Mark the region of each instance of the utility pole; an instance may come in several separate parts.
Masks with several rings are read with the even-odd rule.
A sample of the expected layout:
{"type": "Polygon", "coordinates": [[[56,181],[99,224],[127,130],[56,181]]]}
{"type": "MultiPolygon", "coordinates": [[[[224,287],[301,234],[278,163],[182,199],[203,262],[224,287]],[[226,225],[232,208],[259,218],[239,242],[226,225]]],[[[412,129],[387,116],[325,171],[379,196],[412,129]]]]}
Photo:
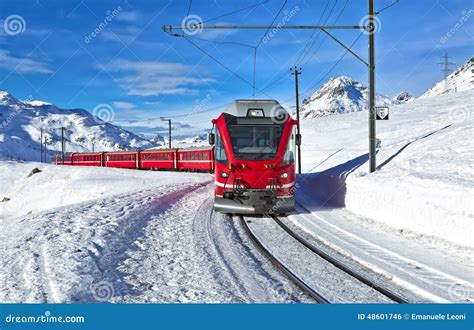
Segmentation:
{"type": "Polygon", "coordinates": [[[445,52],[444,56],[441,57],[442,62],[438,63],[438,64],[443,66],[444,67],[440,70],[444,73],[444,91],[446,92],[448,88],[448,83],[447,78],[451,72],[450,66],[452,65],[456,65],[454,63],[450,62],[451,57],[447,55],[449,54],[445,52]]]}
{"type": "Polygon", "coordinates": [[[171,119],[166,119],[168,118],[161,117],[160,119],[163,121],[168,121],[169,127],[169,149],[173,148],[172,147],[171,138],[171,119]]]}
{"type": "MultiPolygon", "coordinates": [[[[302,73],[302,69],[296,66],[293,68],[295,69],[291,68],[290,69],[291,74],[295,76],[295,83],[296,103],[296,117],[298,122],[297,125],[297,133],[300,137],[300,124],[299,119],[300,121],[299,110],[299,93],[298,80],[298,76],[302,73]]],[[[298,145],[297,143],[298,163],[298,173],[301,174],[301,143],[299,143],[298,145]]]]}
{"type": "Polygon", "coordinates": [[[62,161],[62,165],[64,165],[65,150],[63,149],[65,149],[64,136],[64,127],[61,127],[61,149],[62,161]]]}
{"type": "Polygon", "coordinates": [[[92,141],[92,153],[94,153],[94,149],[95,143],[96,142],[92,141]]]}
{"type": "Polygon", "coordinates": [[[40,128],[40,161],[42,164],[43,160],[43,130],[44,129],[40,128]]]}
{"type": "Polygon", "coordinates": [[[44,140],[44,161],[46,164],[47,160],[47,138],[45,135],[44,140]]]}
{"type": "MultiPolygon", "coordinates": [[[[302,30],[309,29],[319,29],[327,35],[354,56],[368,68],[369,84],[369,138],[369,171],[373,173],[376,169],[376,129],[375,122],[376,118],[375,103],[375,35],[376,31],[375,26],[375,18],[376,14],[374,10],[374,0],[368,0],[368,25],[324,25],[268,25],[270,26],[254,25],[241,26],[235,25],[228,25],[212,26],[204,24],[204,22],[197,23],[190,26],[168,25],[163,25],[163,31],[175,37],[183,38],[187,38],[186,35],[174,33],[175,30],[227,29],[265,29],[269,31],[273,29],[287,29],[291,30],[296,29],[302,30]],[[352,49],[339,40],[327,30],[344,30],[346,29],[362,29],[368,32],[368,62],[355,53],[352,49]]],[[[392,4],[384,8],[385,9],[400,1],[397,1],[392,4]]],[[[254,85],[249,83],[252,87],[254,85]]]]}
{"type": "Polygon", "coordinates": [[[376,169],[376,122],[375,99],[375,23],[374,0],[368,0],[368,12],[369,16],[368,27],[368,41],[369,45],[368,52],[368,68],[369,98],[369,170],[372,174],[376,169]]]}

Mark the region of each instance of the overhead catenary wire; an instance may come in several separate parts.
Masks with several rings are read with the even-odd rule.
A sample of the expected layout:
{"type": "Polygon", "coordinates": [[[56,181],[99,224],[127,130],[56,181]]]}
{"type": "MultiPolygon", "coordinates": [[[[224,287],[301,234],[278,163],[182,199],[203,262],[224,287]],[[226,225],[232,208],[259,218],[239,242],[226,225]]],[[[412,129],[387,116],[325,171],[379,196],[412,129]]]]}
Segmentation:
{"type": "MultiPolygon", "coordinates": [[[[269,84],[262,88],[260,91],[266,91],[279,85],[287,79],[287,69],[281,72],[280,76],[275,79],[269,84]]],[[[305,46],[306,52],[305,54],[305,49],[298,58],[296,62],[296,66],[301,66],[301,62],[304,60],[311,50],[313,46],[318,39],[321,33],[319,29],[315,39],[311,42],[311,46],[307,49],[308,42],[305,46]]],[[[335,1],[323,23],[321,24],[326,25],[334,10],[339,0],[335,0],[335,1]]],[[[327,10],[327,6],[328,6],[330,2],[329,0],[324,11],[323,9],[323,13],[318,21],[318,26],[324,16],[324,12],[327,10]]],[[[322,44],[321,42],[313,54],[318,51],[322,44]]],[[[337,16],[340,17],[341,13],[337,16]]],[[[313,33],[314,34],[316,30],[314,30],[313,33]]],[[[306,60],[305,64],[308,62],[306,60]]],[[[334,21],[337,22],[337,19],[334,21]]],[[[344,5],[343,11],[345,7],[344,5]]]]}
{"type": "MultiPolygon", "coordinates": [[[[326,71],[324,75],[317,81],[303,91],[303,92],[299,93],[299,95],[303,95],[310,91],[313,91],[316,86],[317,86],[324,81],[327,77],[339,64],[345,57],[349,52],[350,51],[346,49],[342,54],[330,68],[330,69],[326,71]]],[[[360,32],[358,36],[356,38],[351,44],[351,45],[347,48],[352,49],[361,37],[363,34],[363,32],[360,32]]],[[[292,97],[284,101],[285,102],[291,101],[292,100],[296,97],[292,97]]]]}
{"type": "Polygon", "coordinates": [[[228,16],[232,15],[236,13],[251,9],[259,6],[269,2],[271,0],[267,0],[260,2],[253,5],[238,9],[225,14],[219,15],[219,16],[208,19],[200,23],[199,23],[194,24],[198,27],[198,26],[208,22],[222,18],[228,16]]]}
{"type": "MultiPolygon", "coordinates": [[[[256,77],[257,54],[257,50],[270,30],[269,26],[257,44],[254,49],[253,60],[254,67],[253,70],[253,97],[255,97],[256,77]]],[[[284,2],[277,13],[274,17],[270,25],[272,27],[274,23],[287,3],[287,0],[284,1],[284,2]]]]}
{"type": "Polygon", "coordinates": [[[384,7],[380,10],[374,13],[377,15],[386,10],[399,3],[400,0],[396,0],[394,1],[390,4],[385,7],[384,7]]]}
{"type": "Polygon", "coordinates": [[[191,10],[192,4],[192,0],[189,0],[189,4],[186,16],[189,16],[191,10]]]}

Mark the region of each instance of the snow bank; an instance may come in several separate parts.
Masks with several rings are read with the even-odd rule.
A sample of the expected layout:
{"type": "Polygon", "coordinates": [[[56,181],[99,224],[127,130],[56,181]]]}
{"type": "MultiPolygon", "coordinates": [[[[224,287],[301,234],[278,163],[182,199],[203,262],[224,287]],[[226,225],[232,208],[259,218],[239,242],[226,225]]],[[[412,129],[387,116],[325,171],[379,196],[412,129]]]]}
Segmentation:
{"type": "Polygon", "coordinates": [[[474,101],[474,90],[426,98],[391,107],[391,119],[387,122],[377,122],[378,137],[382,142],[377,158],[379,168],[376,173],[368,174],[367,154],[367,112],[357,113],[306,120],[302,125],[304,143],[303,154],[305,160],[303,170],[319,173],[304,179],[312,184],[313,193],[322,204],[337,191],[328,204],[336,199],[335,207],[345,207],[349,210],[401,230],[405,229],[451,241],[462,245],[473,246],[474,228],[473,224],[474,210],[472,201],[474,181],[473,160],[474,141],[473,137],[474,111],[472,105],[474,101]]]}
{"type": "Polygon", "coordinates": [[[33,162],[0,161],[0,201],[5,197],[11,199],[0,203],[0,219],[10,218],[86,201],[118,194],[162,186],[170,184],[197,183],[213,180],[209,174],[203,174],[175,172],[162,172],[107,168],[93,167],[78,167],[58,166],[33,162]],[[39,168],[42,172],[27,177],[33,168],[39,168]]]}

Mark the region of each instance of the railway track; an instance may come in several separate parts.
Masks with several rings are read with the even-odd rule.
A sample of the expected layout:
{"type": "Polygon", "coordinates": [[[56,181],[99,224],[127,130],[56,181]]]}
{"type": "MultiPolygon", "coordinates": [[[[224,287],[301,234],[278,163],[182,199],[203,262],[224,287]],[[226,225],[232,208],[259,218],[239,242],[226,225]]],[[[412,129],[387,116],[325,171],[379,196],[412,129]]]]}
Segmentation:
{"type": "Polygon", "coordinates": [[[308,249],[344,272],[350,275],[395,302],[400,303],[409,303],[406,299],[387,289],[381,286],[372,280],[363,275],[359,272],[349,267],[335,258],[331,256],[325,252],[321,249],[310,243],[304,238],[293,231],[286,225],[276,216],[273,215],[271,216],[278,225],[286,232],[292,237],[308,249]]]}
{"type": "MultiPolygon", "coordinates": [[[[310,243],[305,239],[293,231],[281,221],[278,217],[273,215],[271,216],[277,225],[298,242],[310,251],[352,277],[386,297],[392,301],[398,303],[409,303],[404,298],[379,285],[373,281],[334,258],[310,243]]],[[[257,237],[252,231],[244,217],[240,216],[241,223],[244,229],[253,243],[272,263],[276,268],[286,275],[289,279],[318,303],[330,303],[330,301],[322,295],[315,289],[309,285],[299,276],[286,265],[277,258],[257,237]]]]}
{"type": "Polygon", "coordinates": [[[248,236],[253,243],[272,263],[276,268],[284,274],[298,287],[309,296],[314,299],[317,303],[321,303],[326,304],[330,302],[310,286],[296,274],[288,267],[276,257],[264,246],[251,230],[243,216],[239,216],[242,225],[248,236]]]}

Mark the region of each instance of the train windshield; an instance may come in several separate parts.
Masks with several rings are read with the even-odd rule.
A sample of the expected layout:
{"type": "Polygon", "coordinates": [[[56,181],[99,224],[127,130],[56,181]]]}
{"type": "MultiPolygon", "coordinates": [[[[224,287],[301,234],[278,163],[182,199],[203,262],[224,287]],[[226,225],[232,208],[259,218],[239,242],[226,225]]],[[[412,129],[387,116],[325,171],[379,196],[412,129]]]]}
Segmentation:
{"type": "Polygon", "coordinates": [[[283,127],[278,125],[229,125],[229,133],[235,158],[243,160],[262,160],[275,159],[282,135],[283,127]]]}

